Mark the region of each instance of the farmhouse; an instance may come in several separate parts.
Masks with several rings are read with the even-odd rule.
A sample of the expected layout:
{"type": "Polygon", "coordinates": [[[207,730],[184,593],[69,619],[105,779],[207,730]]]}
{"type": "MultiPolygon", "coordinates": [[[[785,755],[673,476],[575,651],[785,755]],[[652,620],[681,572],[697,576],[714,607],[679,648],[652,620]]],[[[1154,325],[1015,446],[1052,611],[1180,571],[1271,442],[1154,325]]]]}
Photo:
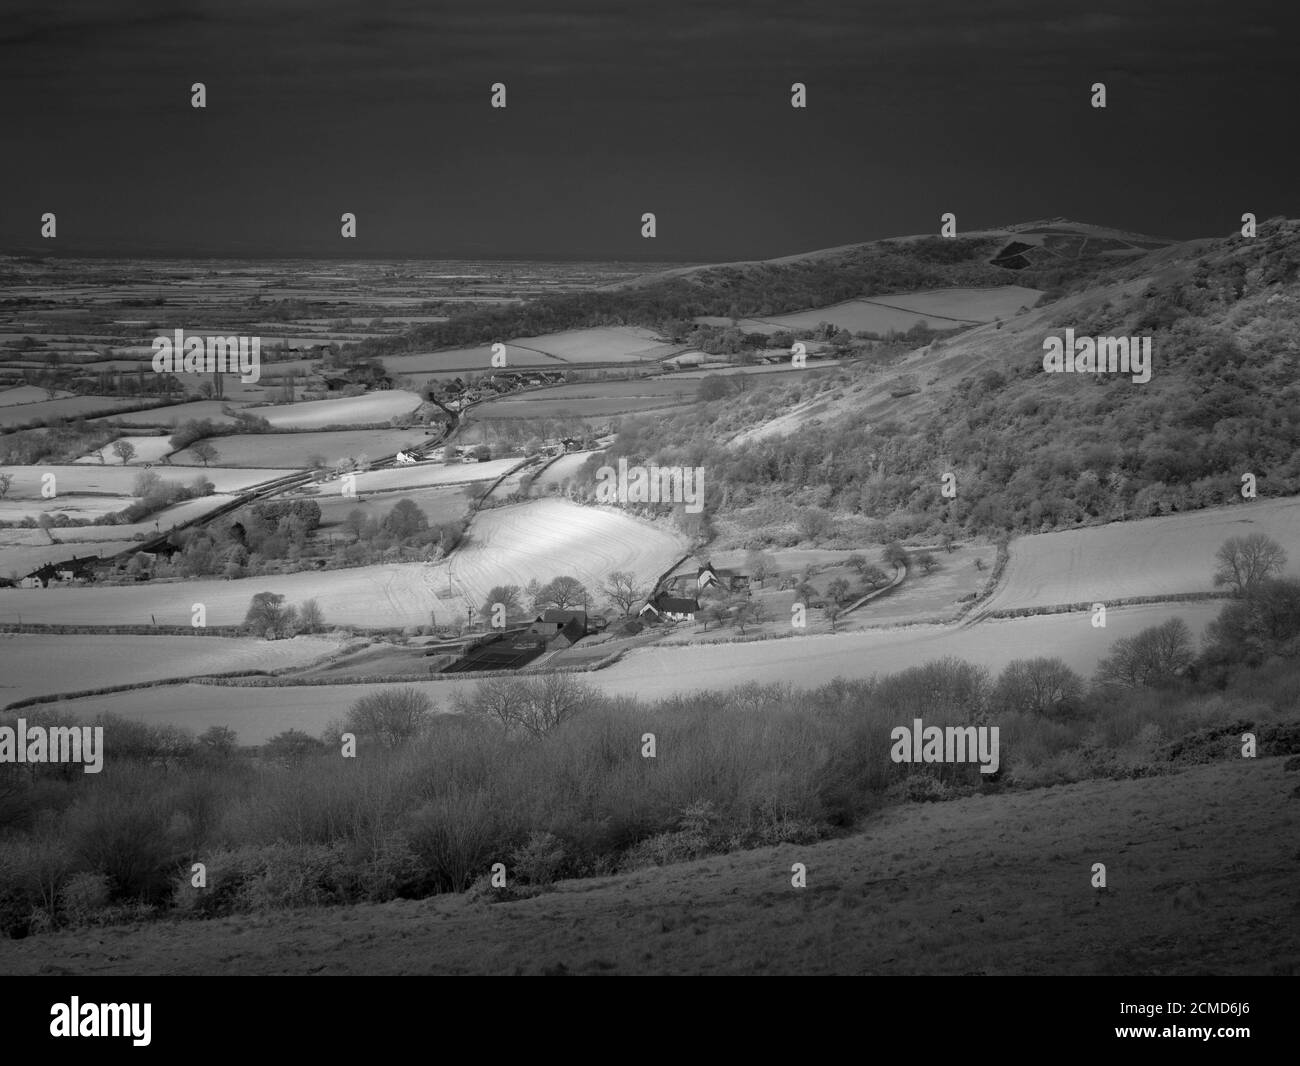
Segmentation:
{"type": "Polygon", "coordinates": [[[646,603],[638,614],[638,618],[645,620],[660,620],[693,622],[699,607],[696,599],[659,594],[646,603]]]}

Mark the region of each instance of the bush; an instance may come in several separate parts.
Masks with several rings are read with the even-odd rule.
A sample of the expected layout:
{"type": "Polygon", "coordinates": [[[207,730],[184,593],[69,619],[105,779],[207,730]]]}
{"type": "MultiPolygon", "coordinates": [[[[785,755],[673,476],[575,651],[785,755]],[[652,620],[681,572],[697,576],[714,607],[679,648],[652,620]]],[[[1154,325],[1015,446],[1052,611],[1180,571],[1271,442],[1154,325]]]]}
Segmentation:
{"type": "Polygon", "coordinates": [[[59,915],[67,925],[75,926],[92,924],[102,917],[111,900],[111,887],[108,877],[103,874],[83,871],[70,876],[59,891],[59,915]]]}
{"type": "Polygon", "coordinates": [[[536,885],[549,885],[557,878],[568,859],[563,841],[548,831],[533,831],[526,842],[511,853],[508,870],[525,883],[536,885]]]}

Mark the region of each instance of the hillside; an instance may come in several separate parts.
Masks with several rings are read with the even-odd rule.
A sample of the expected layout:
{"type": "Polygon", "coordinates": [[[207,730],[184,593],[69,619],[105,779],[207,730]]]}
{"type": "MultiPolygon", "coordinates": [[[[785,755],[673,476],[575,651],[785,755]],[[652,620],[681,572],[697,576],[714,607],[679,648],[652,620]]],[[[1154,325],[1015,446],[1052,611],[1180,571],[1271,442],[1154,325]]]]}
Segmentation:
{"type": "Polygon", "coordinates": [[[1155,778],[1080,783],[1043,790],[891,808],[855,836],[811,845],[782,845],[613,877],[565,882],[540,897],[491,905],[466,895],[189,922],[120,925],[0,941],[0,970],[12,975],[243,974],[969,974],[1294,975],[1300,967],[1300,926],[1282,919],[1296,877],[1294,774],[1284,774],[1281,757],[1217,763],[1155,778]],[[1089,887],[1093,862],[1107,865],[1108,888],[1089,887]],[[798,861],[807,867],[807,888],[792,888],[790,866],[798,861]]]}
{"type": "Polygon", "coordinates": [[[713,512],[733,529],[765,529],[780,542],[810,522],[827,545],[872,531],[902,537],[951,525],[984,532],[1029,532],[1213,506],[1237,498],[1243,472],[1256,475],[1260,497],[1300,492],[1300,422],[1293,416],[1300,398],[1300,221],[1272,220],[1261,225],[1258,237],[1193,242],[1118,259],[1103,275],[1078,279],[1023,315],[979,326],[896,359],[879,344],[820,374],[740,383],[721,378],[710,406],[623,428],[615,453],[661,461],[684,454],[710,469],[713,512]],[[1043,371],[1043,340],[1071,327],[1077,336],[1151,337],[1151,380],[1141,383],[1124,374],[1048,374],[1043,371]],[[956,474],[957,499],[940,496],[940,478],[956,474]]]}

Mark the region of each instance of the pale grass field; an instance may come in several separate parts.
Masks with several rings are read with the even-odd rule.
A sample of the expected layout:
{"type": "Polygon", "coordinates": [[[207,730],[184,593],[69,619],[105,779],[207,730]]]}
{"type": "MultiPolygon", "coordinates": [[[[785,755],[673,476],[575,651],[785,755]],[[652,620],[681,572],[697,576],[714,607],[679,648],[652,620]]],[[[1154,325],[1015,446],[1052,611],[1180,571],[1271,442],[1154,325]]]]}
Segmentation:
{"type": "Polygon", "coordinates": [[[1300,499],[1287,499],[1245,501],[1231,506],[1090,528],[1017,538],[1011,545],[1010,558],[997,591],[980,609],[992,610],[1143,596],[1213,590],[1214,554],[1227,539],[1262,532],[1280,543],[1288,554],[1288,573],[1300,572],[1300,499]]]}
{"type": "Polygon", "coordinates": [[[0,633],[0,706],[31,696],[79,691],[97,687],[240,670],[269,670],[305,665],[338,649],[340,643],[330,638],[304,636],[272,642],[247,638],[117,635],[60,635],[0,633]]]}
{"type": "MultiPolygon", "coordinates": [[[[0,622],[16,621],[19,614],[28,623],[109,625],[130,624],[190,625],[192,604],[204,603],[209,625],[242,624],[253,594],[265,591],[283,593],[292,605],[314,597],[322,609],[327,625],[342,624],[383,627],[429,624],[431,610],[446,616],[453,611],[434,593],[435,567],[420,563],[397,563],[326,571],[311,571],[231,580],[217,579],[177,582],[154,582],[112,587],[95,586],[39,589],[0,589],[0,622]]],[[[463,610],[455,604],[457,616],[463,610]]]]}

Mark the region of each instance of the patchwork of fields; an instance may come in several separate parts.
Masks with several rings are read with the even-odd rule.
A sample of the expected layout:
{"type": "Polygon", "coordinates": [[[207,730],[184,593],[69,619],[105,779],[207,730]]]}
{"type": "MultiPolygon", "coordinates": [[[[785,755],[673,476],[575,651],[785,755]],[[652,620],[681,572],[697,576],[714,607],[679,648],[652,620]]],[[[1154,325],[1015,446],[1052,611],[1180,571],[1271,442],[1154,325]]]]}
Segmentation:
{"type": "MultiPolygon", "coordinates": [[[[698,691],[722,690],[750,682],[814,687],[838,677],[854,678],[894,672],[952,654],[997,672],[1012,660],[1039,655],[1058,656],[1087,676],[1115,640],[1177,616],[1184,620],[1197,638],[1220,608],[1214,604],[1178,604],[1115,609],[1109,613],[1107,629],[1093,629],[1087,612],[981,623],[970,629],[928,626],[722,645],[644,648],[633,652],[611,667],[582,676],[607,693],[651,699],[698,691]]],[[[166,722],[199,731],[217,723],[237,730],[243,743],[259,743],[290,727],[317,734],[359,698],[385,686],[359,685],[259,689],[252,701],[248,689],[191,685],[100,696],[62,704],[69,714],[86,715],[109,712],[145,721],[166,722]]],[[[446,680],[419,685],[445,710],[457,689],[471,690],[477,682],[446,680]]]]}

